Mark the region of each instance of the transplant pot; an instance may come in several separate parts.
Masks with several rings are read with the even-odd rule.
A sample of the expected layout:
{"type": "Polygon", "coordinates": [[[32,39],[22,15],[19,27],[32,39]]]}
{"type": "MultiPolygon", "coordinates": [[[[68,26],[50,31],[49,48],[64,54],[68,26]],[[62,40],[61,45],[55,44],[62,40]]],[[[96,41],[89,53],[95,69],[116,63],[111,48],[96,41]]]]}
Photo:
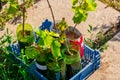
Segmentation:
{"type": "Polygon", "coordinates": [[[80,44],[76,43],[76,41],[79,41],[80,36],[82,36],[82,34],[76,28],[75,29],[73,27],[70,26],[65,32],[67,38],[70,41],[70,45],[72,46],[72,48],[74,48],[75,50],[79,50],[80,47],[80,44]],[[73,30],[74,29],[74,30],[73,30]]]}
{"type": "Polygon", "coordinates": [[[46,77],[47,75],[48,70],[47,69],[46,63],[42,62],[40,62],[36,61],[35,64],[37,71],[41,73],[42,75],[46,77]]]}
{"type": "Polygon", "coordinates": [[[20,47],[21,49],[25,47],[26,46],[28,46],[32,44],[34,40],[33,30],[31,25],[26,23],[24,26],[24,32],[23,29],[22,24],[18,25],[16,32],[18,41],[20,45],[20,47]]]}
{"type": "Polygon", "coordinates": [[[71,54],[70,54],[67,52],[65,52],[65,61],[67,65],[67,70],[66,75],[67,73],[67,79],[71,78],[73,76],[82,69],[81,60],[80,49],[80,45],[79,41],[80,41],[81,34],[77,29],[73,30],[73,27],[69,27],[65,32],[66,33],[67,41],[67,45],[69,45],[69,50],[71,54]]]}
{"type": "Polygon", "coordinates": [[[67,68],[66,74],[67,74],[66,78],[69,79],[82,69],[81,59],[80,56],[79,51],[71,50],[69,51],[73,54],[71,55],[70,55],[67,53],[65,53],[65,60],[67,68]]]}
{"type": "MultiPolygon", "coordinates": [[[[47,72],[47,76],[45,76],[49,79],[47,80],[65,80],[66,78],[66,62],[65,64],[64,59],[59,59],[56,61],[55,59],[51,58],[49,58],[47,64],[46,64],[48,69],[47,72]]],[[[50,56],[50,55],[49,54],[49,56],[50,56]]]]}

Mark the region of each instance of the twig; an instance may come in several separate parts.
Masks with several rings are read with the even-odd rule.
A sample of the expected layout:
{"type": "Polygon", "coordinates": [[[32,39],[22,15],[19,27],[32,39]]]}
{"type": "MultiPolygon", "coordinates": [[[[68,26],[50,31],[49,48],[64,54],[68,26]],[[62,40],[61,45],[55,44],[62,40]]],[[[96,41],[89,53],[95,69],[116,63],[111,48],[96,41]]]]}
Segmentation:
{"type": "Polygon", "coordinates": [[[51,12],[54,24],[54,28],[55,26],[55,19],[53,11],[51,5],[50,6],[49,0],[47,0],[47,2],[51,12]]]}
{"type": "Polygon", "coordinates": [[[24,36],[24,31],[25,19],[25,3],[24,5],[25,1],[26,0],[23,0],[23,10],[22,8],[23,14],[23,38],[24,36]]]}
{"type": "Polygon", "coordinates": [[[78,24],[75,24],[73,30],[74,31],[76,27],[78,24]]]}
{"type": "Polygon", "coordinates": [[[68,45],[68,40],[66,40],[65,45],[67,49],[67,51],[70,55],[74,55],[70,52],[68,45]]]}
{"type": "Polygon", "coordinates": [[[25,7],[23,7],[23,38],[24,36],[24,31],[25,19],[25,7]]]}

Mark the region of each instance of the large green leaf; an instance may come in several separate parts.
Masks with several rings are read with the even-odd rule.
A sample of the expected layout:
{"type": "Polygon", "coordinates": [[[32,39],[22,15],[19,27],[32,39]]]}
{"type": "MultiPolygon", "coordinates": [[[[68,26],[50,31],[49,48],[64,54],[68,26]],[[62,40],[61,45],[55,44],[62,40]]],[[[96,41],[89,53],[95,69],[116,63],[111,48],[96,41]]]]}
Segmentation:
{"type": "Polygon", "coordinates": [[[76,8],[76,10],[75,14],[73,18],[74,23],[78,23],[77,24],[81,23],[81,22],[86,20],[88,15],[84,10],[76,8]]]}
{"type": "Polygon", "coordinates": [[[44,32],[41,30],[37,30],[36,32],[39,38],[38,43],[39,46],[44,45],[44,39],[46,35],[45,32],[44,32]]]}
{"type": "Polygon", "coordinates": [[[23,35],[23,29],[22,24],[18,25],[17,30],[16,28],[17,39],[22,42],[26,42],[31,44],[33,42],[34,38],[32,26],[30,24],[26,23],[24,26],[24,38],[23,35]]]}
{"type": "MultiPolygon", "coordinates": [[[[39,38],[38,44],[39,46],[43,46],[50,47],[52,43],[53,39],[52,35],[53,33],[46,30],[42,31],[44,30],[40,30],[36,32],[38,33],[37,34],[39,38]]],[[[54,36],[56,36],[55,33],[54,36]]]]}
{"type": "Polygon", "coordinates": [[[26,47],[25,51],[25,55],[26,55],[28,59],[34,59],[38,54],[39,56],[39,51],[37,51],[34,47],[30,46],[31,47],[26,47]]]}
{"type": "Polygon", "coordinates": [[[53,41],[52,46],[52,53],[54,58],[57,58],[62,56],[60,50],[60,48],[61,44],[57,41],[53,41]]]}
{"type": "Polygon", "coordinates": [[[10,4],[10,7],[8,9],[8,14],[15,14],[16,13],[18,9],[18,5],[16,4],[10,4]]]}
{"type": "Polygon", "coordinates": [[[95,10],[97,5],[96,4],[94,0],[82,0],[81,2],[77,0],[72,0],[72,8],[74,12],[73,21],[73,22],[77,24],[81,23],[81,22],[86,20],[88,16],[88,11],[94,11],[95,10]]]}
{"type": "Polygon", "coordinates": [[[50,46],[52,44],[53,38],[52,36],[46,36],[44,40],[44,44],[47,46],[50,46]]]}

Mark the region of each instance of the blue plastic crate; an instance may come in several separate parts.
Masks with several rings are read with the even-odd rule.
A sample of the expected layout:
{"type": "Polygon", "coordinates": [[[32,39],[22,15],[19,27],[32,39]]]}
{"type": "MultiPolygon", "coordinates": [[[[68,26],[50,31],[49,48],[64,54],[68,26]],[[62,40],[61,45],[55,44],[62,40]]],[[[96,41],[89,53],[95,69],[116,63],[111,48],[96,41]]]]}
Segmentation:
{"type": "MultiPolygon", "coordinates": [[[[85,57],[84,61],[83,59],[82,62],[83,67],[84,66],[82,70],[81,70],[75,75],[71,78],[68,80],[85,80],[87,78],[95,71],[100,67],[100,52],[96,50],[91,49],[91,48],[86,45],[84,45],[85,57]]],[[[38,77],[39,80],[47,80],[43,75],[38,72],[34,64],[33,69],[34,67],[34,73],[36,77],[38,77]]]]}
{"type": "MultiPolygon", "coordinates": [[[[98,50],[94,50],[89,47],[86,45],[84,45],[84,58],[81,63],[82,63],[82,70],[72,77],[70,80],[84,80],[85,79],[89,76],[96,70],[100,67],[100,52],[98,50]]],[[[52,24],[46,27],[43,25],[47,25],[48,23],[48,19],[46,22],[46,19],[43,23],[41,28],[39,28],[43,30],[44,29],[48,29],[50,31],[51,28],[50,28],[52,24]]],[[[43,78],[40,77],[39,79],[41,80],[43,78]]],[[[49,21],[49,22],[53,23],[50,21],[49,21]]]]}
{"type": "Polygon", "coordinates": [[[80,71],[69,80],[85,80],[87,78],[95,71],[100,67],[100,52],[98,50],[94,50],[89,47],[86,45],[84,45],[84,52],[85,58],[86,59],[82,60],[82,65],[84,66],[82,70],[80,71]]]}
{"type": "MultiPolygon", "coordinates": [[[[89,47],[86,45],[84,45],[84,60],[82,60],[82,66],[83,66],[82,70],[81,70],[75,75],[71,78],[68,80],[85,80],[87,78],[95,71],[100,67],[100,52],[98,50],[94,50],[89,47]]],[[[42,74],[38,72],[36,67],[35,64],[32,64],[32,65],[28,67],[28,72],[29,72],[33,74],[34,74],[34,76],[40,80],[49,80],[47,78],[42,75],[42,74]]],[[[19,58],[18,60],[20,63],[20,65],[21,63],[24,68],[25,64],[23,63],[22,62],[19,58]]],[[[14,46],[13,48],[13,44],[12,47],[13,49],[14,47],[14,51],[18,50],[18,49],[17,45],[16,47],[14,46]]],[[[17,57],[16,58],[17,60],[17,57]]]]}
{"type": "MultiPolygon", "coordinates": [[[[71,78],[68,80],[85,80],[87,78],[95,71],[100,67],[100,52],[98,50],[94,50],[89,47],[86,45],[84,45],[84,58],[81,63],[82,63],[82,70],[81,70],[75,75],[71,78]]],[[[28,72],[29,72],[33,74],[34,74],[34,76],[40,80],[49,80],[47,78],[42,75],[42,74],[38,72],[36,67],[35,64],[32,64],[32,65],[28,67],[28,72]]],[[[52,26],[51,21],[45,20],[45,22],[43,22],[41,27],[40,28],[41,30],[48,29],[50,31],[52,26]],[[48,23],[49,25],[46,27],[45,27],[48,23]]],[[[19,45],[17,44],[15,45],[11,45],[13,52],[17,53],[15,54],[18,55],[19,55],[20,51],[19,53],[20,49],[19,51],[19,45]]],[[[35,40],[36,44],[39,38],[36,36],[36,33],[34,33],[35,37],[35,40]]],[[[20,65],[21,63],[24,67],[25,66],[23,62],[22,64],[22,62],[19,58],[20,65]]],[[[17,60],[17,56],[16,55],[16,58],[17,60]]]]}

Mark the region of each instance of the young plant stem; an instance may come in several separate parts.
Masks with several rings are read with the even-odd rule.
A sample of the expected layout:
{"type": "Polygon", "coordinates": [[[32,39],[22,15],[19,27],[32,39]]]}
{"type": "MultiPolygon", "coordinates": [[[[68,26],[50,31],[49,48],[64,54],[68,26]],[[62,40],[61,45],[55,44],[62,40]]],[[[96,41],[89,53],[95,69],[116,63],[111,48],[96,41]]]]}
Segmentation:
{"type": "Polygon", "coordinates": [[[75,24],[73,30],[74,31],[76,27],[78,24],[75,24]]]}
{"type": "Polygon", "coordinates": [[[1,0],[0,1],[0,11],[2,8],[2,4],[1,0]]]}
{"type": "Polygon", "coordinates": [[[22,8],[23,14],[23,29],[22,27],[23,31],[23,38],[24,36],[24,30],[25,18],[25,3],[24,5],[25,1],[26,0],[23,0],[23,8],[22,6],[23,10],[22,8]]]}
{"type": "Polygon", "coordinates": [[[24,36],[24,30],[25,18],[25,7],[23,7],[23,38],[24,36]]]}
{"type": "Polygon", "coordinates": [[[41,49],[38,45],[34,44],[33,43],[34,48],[39,51],[41,52],[41,49]]]}
{"type": "Polygon", "coordinates": [[[72,56],[73,54],[70,52],[68,44],[68,41],[66,39],[65,45],[67,49],[68,54],[72,56]]]}
{"type": "MultiPolygon", "coordinates": [[[[23,38],[24,36],[24,31],[25,19],[25,3],[24,5],[25,1],[26,0],[23,0],[23,38]]],[[[24,55],[25,53],[25,44],[24,46],[24,55]]]]}
{"type": "Polygon", "coordinates": [[[51,5],[50,6],[49,0],[47,0],[47,2],[51,12],[54,24],[54,28],[55,26],[55,19],[53,11],[51,5]]]}

